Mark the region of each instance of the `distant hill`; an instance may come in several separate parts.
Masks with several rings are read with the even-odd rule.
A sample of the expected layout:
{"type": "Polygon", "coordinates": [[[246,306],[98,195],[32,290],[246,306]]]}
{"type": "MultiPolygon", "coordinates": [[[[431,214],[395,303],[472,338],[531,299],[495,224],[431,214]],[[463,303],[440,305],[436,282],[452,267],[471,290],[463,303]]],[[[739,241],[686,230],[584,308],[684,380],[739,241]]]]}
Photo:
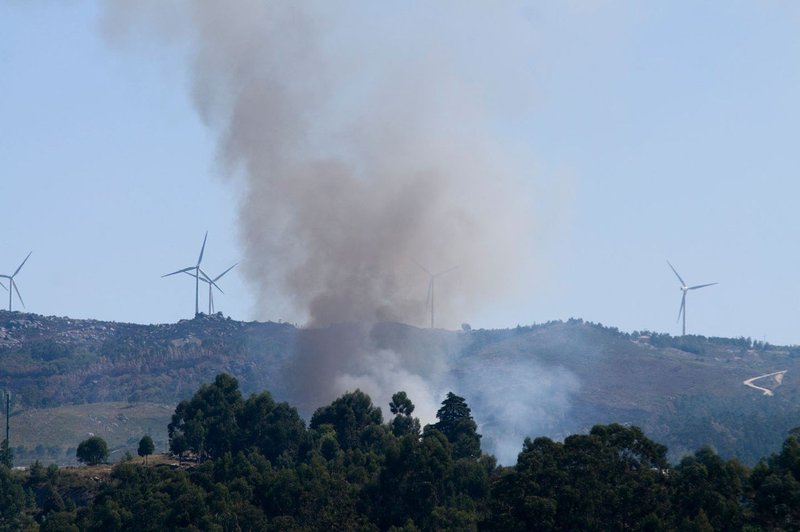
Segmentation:
{"type": "MultiPolygon", "coordinates": [[[[622,333],[612,328],[574,320],[500,330],[441,331],[388,323],[374,325],[344,324],[321,329],[299,329],[284,323],[238,322],[217,314],[171,324],[141,325],[42,316],[0,310],[0,388],[11,390],[17,417],[29,412],[69,412],[69,416],[80,416],[81,405],[114,404],[115,413],[127,403],[132,414],[137,404],[148,405],[141,427],[149,427],[159,419],[152,412],[168,411],[221,371],[236,376],[245,394],[266,389],[298,406],[304,416],[333,399],[326,392],[339,369],[357,384],[364,370],[359,349],[367,353],[367,365],[390,359],[387,386],[393,386],[391,371],[408,373],[404,382],[427,384],[435,394],[451,388],[466,398],[483,433],[484,446],[504,460],[513,459],[525,435],[558,437],[585,430],[597,423],[621,422],[639,425],[652,438],[669,446],[672,459],[708,443],[725,457],[736,456],[748,463],[777,450],[789,429],[800,425],[800,349],[737,339],[671,336],[646,332],[622,333]],[[784,373],[754,381],[761,389],[745,386],[743,380],[780,371],[784,373]]],[[[26,448],[36,447],[39,431],[24,431],[26,448]]],[[[133,441],[137,425],[120,433],[120,442],[133,441]]],[[[78,442],[64,440],[64,449],[78,442]]]]}

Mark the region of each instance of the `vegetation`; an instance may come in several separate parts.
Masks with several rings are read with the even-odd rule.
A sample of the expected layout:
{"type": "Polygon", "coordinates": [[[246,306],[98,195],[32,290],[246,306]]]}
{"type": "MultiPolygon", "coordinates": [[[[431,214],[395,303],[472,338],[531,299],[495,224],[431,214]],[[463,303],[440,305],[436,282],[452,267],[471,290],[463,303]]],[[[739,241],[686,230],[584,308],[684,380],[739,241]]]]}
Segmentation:
{"type": "Polygon", "coordinates": [[[4,465],[9,468],[13,467],[14,455],[13,449],[10,448],[9,443],[7,439],[3,439],[0,445],[0,464],[4,465]]]}
{"type": "MultiPolygon", "coordinates": [[[[800,408],[800,388],[794,375],[800,374],[800,346],[777,346],[747,338],[716,338],[697,335],[675,336],[647,331],[626,333],[612,327],[572,319],[498,330],[433,331],[396,324],[378,324],[369,333],[377,348],[399,353],[411,372],[426,377],[427,366],[414,366],[418,353],[426,353],[425,358],[448,361],[452,385],[468,394],[472,414],[482,422],[482,447],[501,453],[504,463],[514,459],[497,441],[522,440],[532,427],[540,435],[560,436],[584,431],[597,423],[620,422],[641,427],[646,433],[669,447],[668,459],[675,462],[703,445],[711,445],[723,458],[735,458],[752,467],[763,456],[779,448],[787,431],[797,424],[794,413],[800,408]],[[508,425],[505,410],[496,406],[512,388],[501,388],[511,375],[518,380],[519,391],[506,399],[530,406],[527,417],[508,425]],[[782,384],[759,381],[775,389],[775,396],[767,397],[741,383],[746,379],[780,370],[789,370],[782,384]],[[543,386],[523,386],[540,374],[543,386]]],[[[216,315],[160,325],[142,325],[49,317],[15,312],[0,314],[0,388],[12,390],[11,448],[15,465],[28,465],[34,460],[62,465],[75,463],[75,444],[92,432],[108,442],[110,456],[118,458],[128,451],[135,455],[141,434],[149,433],[160,450],[168,443],[167,426],[176,404],[189,399],[202,383],[211,382],[221,370],[236,376],[243,395],[269,389],[277,396],[290,399],[308,421],[320,403],[294,386],[292,356],[299,345],[310,351],[352,333],[345,324],[331,329],[299,330],[287,324],[238,322],[216,315]]],[[[413,415],[392,413],[395,435],[423,430],[413,426],[413,415]]],[[[187,431],[182,437],[192,437],[190,424],[187,431]]]]}
{"type": "Polygon", "coordinates": [[[139,442],[138,449],[137,451],[138,455],[144,458],[145,463],[147,463],[147,457],[153,453],[155,449],[154,443],[152,439],[149,435],[145,435],[139,442]]]}
{"type": "Polygon", "coordinates": [[[97,436],[91,436],[91,437],[81,442],[77,447],[76,456],[79,461],[88,465],[95,465],[106,462],[108,458],[108,449],[105,440],[97,436]]]}
{"type": "MultiPolygon", "coordinates": [[[[395,393],[389,406],[394,418],[385,423],[380,409],[360,390],[348,393],[316,411],[307,429],[291,405],[275,402],[267,391],[243,398],[235,378],[222,374],[177,406],[169,431],[174,452],[190,453],[194,459],[189,467],[172,467],[154,460],[148,467],[128,460],[115,466],[108,477],[91,469],[88,474],[34,463],[27,473],[12,471],[0,464],[0,529],[5,530],[178,530],[495,530],[499,531],[628,530],[678,530],[775,531],[800,529],[800,428],[791,432],[778,452],[749,469],[735,460],[725,460],[705,446],[673,466],[668,463],[666,447],[647,438],[639,428],[613,424],[595,426],[586,434],[570,435],[561,442],[542,437],[524,440],[515,466],[498,468],[493,457],[482,452],[477,428],[465,399],[449,392],[433,423],[420,430],[411,399],[403,392],[395,393]]],[[[143,437],[141,448],[150,449],[143,437]]]]}

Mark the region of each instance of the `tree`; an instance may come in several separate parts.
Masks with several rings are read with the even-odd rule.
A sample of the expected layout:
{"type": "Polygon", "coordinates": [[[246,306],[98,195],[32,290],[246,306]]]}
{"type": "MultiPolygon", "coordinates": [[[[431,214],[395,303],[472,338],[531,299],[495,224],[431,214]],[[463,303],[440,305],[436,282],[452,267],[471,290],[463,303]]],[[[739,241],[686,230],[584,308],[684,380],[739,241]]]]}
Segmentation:
{"type": "Polygon", "coordinates": [[[390,404],[390,410],[393,415],[404,415],[409,416],[413,413],[415,406],[408,397],[405,391],[399,391],[393,395],[390,404]]]}
{"type": "Polygon", "coordinates": [[[21,525],[30,501],[27,497],[23,485],[14,477],[9,469],[0,464],[0,528],[4,530],[21,530],[25,528],[21,525]]]}
{"type": "Polygon", "coordinates": [[[754,524],[762,526],[766,530],[800,530],[800,443],[794,435],[790,435],[784,442],[781,452],[759,462],[750,475],[750,487],[753,493],[753,502],[754,524]]]}
{"type": "Polygon", "coordinates": [[[399,437],[410,434],[418,437],[420,430],[420,424],[418,419],[411,416],[415,407],[404,391],[401,391],[394,394],[390,403],[390,412],[396,416],[391,423],[392,431],[394,435],[399,437]]]}
{"type": "Polygon", "coordinates": [[[457,459],[465,457],[476,458],[480,456],[480,441],[481,435],[477,433],[477,425],[471,415],[471,411],[464,398],[449,392],[442,403],[442,407],[438,410],[436,416],[439,420],[433,427],[444,434],[454,447],[453,457],[457,459]]]}
{"type": "Polygon", "coordinates": [[[152,439],[149,435],[144,435],[141,439],[138,446],[138,455],[144,458],[144,462],[147,463],[147,456],[153,454],[155,448],[154,443],[152,439]]]}
{"type": "Polygon", "coordinates": [[[213,384],[203,384],[190,400],[179,403],[168,427],[170,441],[178,434],[184,434],[188,448],[201,454],[206,453],[214,459],[235,450],[237,440],[240,436],[240,429],[237,423],[238,415],[244,403],[235,378],[224,373],[216,376],[213,384]]]}
{"type": "Polygon", "coordinates": [[[245,449],[256,448],[269,460],[273,463],[277,462],[279,456],[285,453],[295,460],[301,455],[306,444],[307,436],[305,426],[296,409],[284,402],[278,403],[274,402],[269,392],[263,392],[257,395],[251,395],[245,402],[238,415],[238,425],[241,429],[241,438],[238,444],[245,449]]]}
{"type": "Polygon", "coordinates": [[[9,468],[13,467],[13,460],[14,456],[13,449],[10,448],[7,440],[5,438],[0,445],[0,464],[2,464],[9,468]]]}
{"type": "Polygon", "coordinates": [[[345,450],[363,447],[362,438],[371,426],[381,425],[383,420],[380,408],[374,406],[369,396],[358,389],[356,391],[347,393],[336,399],[331,405],[319,408],[313,415],[310,424],[310,428],[315,429],[324,424],[329,424],[334,427],[340,447],[345,450]]]}
{"type": "Polygon", "coordinates": [[[88,465],[96,465],[100,463],[104,463],[108,457],[108,450],[106,441],[98,436],[93,436],[79,443],[76,453],[76,456],[79,461],[88,465]]]}
{"type": "Polygon", "coordinates": [[[182,459],[185,452],[189,450],[187,439],[183,433],[176,433],[171,437],[170,442],[170,450],[174,453],[178,455],[179,461],[179,465],[182,465],[182,459]]]}

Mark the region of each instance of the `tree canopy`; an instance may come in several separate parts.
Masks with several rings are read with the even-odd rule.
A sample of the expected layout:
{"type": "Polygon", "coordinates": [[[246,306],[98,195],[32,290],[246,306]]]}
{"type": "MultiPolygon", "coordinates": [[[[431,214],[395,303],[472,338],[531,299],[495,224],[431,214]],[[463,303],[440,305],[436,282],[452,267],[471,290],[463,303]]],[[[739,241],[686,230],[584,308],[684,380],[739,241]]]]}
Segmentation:
{"type": "Polygon", "coordinates": [[[144,457],[146,463],[148,456],[154,453],[155,447],[154,443],[152,439],[149,435],[144,435],[139,442],[137,452],[139,456],[144,457]]]}
{"type": "Polygon", "coordinates": [[[481,454],[480,443],[481,435],[477,433],[477,425],[471,415],[471,411],[464,398],[449,391],[436,415],[438,422],[433,426],[438,430],[443,433],[454,446],[454,452],[457,457],[469,457],[476,458],[481,454]]]}
{"type": "MultiPolygon", "coordinates": [[[[463,452],[480,441],[466,400],[451,393],[443,401],[436,424],[427,425],[423,431],[396,431],[396,419],[412,419],[413,403],[404,392],[395,393],[388,408],[395,417],[386,423],[368,395],[360,391],[349,392],[316,411],[307,429],[290,405],[275,402],[267,391],[242,400],[234,379],[218,378],[176,409],[178,422],[173,428],[171,447],[185,450],[185,424],[195,423],[205,431],[214,429],[221,421],[215,416],[228,407],[233,413],[232,434],[203,441],[228,441],[231,449],[218,455],[219,447],[209,447],[204,460],[187,468],[126,462],[115,465],[109,478],[98,481],[35,463],[26,474],[0,466],[0,530],[253,530],[477,530],[520,531],[669,530],[784,531],[800,529],[800,445],[795,432],[787,437],[781,449],[750,470],[734,460],[723,460],[712,448],[702,447],[673,466],[667,462],[667,448],[648,438],[638,427],[617,424],[595,425],[587,433],[569,435],[559,442],[545,437],[525,438],[515,464],[498,466],[494,458],[479,451],[463,452]]],[[[101,438],[82,441],[81,452],[101,438]]],[[[146,436],[139,445],[146,451],[146,436]]]]}
{"type": "Polygon", "coordinates": [[[88,465],[94,465],[106,462],[108,458],[108,451],[107,444],[104,439],[98,436],[92,436],[79,443],[76,452],[76,456],[79,461],[88,465]]]}

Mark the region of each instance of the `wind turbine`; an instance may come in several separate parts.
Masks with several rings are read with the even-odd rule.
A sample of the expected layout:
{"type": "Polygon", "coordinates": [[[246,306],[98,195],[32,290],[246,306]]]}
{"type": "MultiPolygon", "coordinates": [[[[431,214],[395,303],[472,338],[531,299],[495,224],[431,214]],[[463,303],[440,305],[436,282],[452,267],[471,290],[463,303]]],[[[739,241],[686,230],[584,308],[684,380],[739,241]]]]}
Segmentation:
{"type": "Polygon", "coordinates": [[[204,249],[206,243],[208,231],[206,231],[200,253],[198,260],[195,266],[187,267],[174,272],[163,275],[161,278],[174,275],[181,273],[187,273],[194,270],[192,276],[195,277],[196,285],[195,316],[199,315],[199,296],[200,266],[203,257],[204,249]]]}
{"type": "MultiPolygon", "coordinates": [[[[214,310],[213,293],[212,288],[217,288],[220,292],[224,294],[223,290],[215,283],[239,263],[236,263],[220,274],[212,279],[201,269],[200,270],[201,280],[207,284],[209,289],[208,301],[209,303],[209,315],[213,314],[214,310]]],[[[185,274],[195,277],[193,273],[186,271],[185,274]]]]}
{"type": "MultiPolygon", "coordinates": [[[[16,292],[18,298],[24,309],[25,306],[23,300],[18,289],[17,284],[14,278],[19,272],[26,262],[30,256],[32,252],[29,253],[22,262],[12,275],[0,275],[0,278],[5,278],[9,280],[9,287],[7,290],[9,293],[9,305],[8,310],[11,311],[12,309],[12,293],[16,292]]],[[[6,286],[2,285],[5,290],[5,287],[6,286]]]]}
{"type": "Polygon", "coordinates": [[[424,271],[429,277],[428,292],[426,302],[426,309],[429,308],[431,317],[430,324],[430,328],[434,329],[434,287],[436,278],[445,274],[449,273],[458,268],[458,266],[455,266],[437,273],[433,274],[427,269],[417,262],[415,261],[418,267],[424,271]]]}
{"type": "Polygon", "coordinates": [[[680,321],[683,316],[682,335],[686,335],[686,296],[688,291],[718,284],[717,282],[688,287],[684,281],[669,261],[666,261],[680,282],[681,284],[680,289],[683,291],[681,304],[678,316],[678,321],[680,321]]]}

